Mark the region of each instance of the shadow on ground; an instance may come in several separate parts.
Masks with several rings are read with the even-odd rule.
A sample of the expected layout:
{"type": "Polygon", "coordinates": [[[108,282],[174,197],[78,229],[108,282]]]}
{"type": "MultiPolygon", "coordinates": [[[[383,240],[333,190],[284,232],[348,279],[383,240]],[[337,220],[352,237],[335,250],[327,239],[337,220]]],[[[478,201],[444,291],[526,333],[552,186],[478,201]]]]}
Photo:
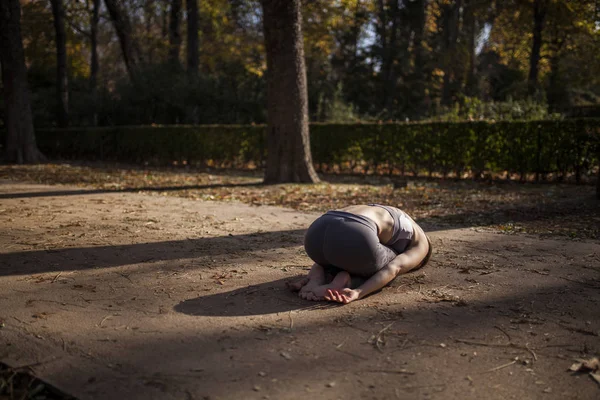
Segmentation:
{"type": "MultiPolygon", "coordinates": [[[[567,390],[575,398],[592,398],[597,389],[595,384],[585,376],[579,381],[568,369],[571,357],[580,357],[600,350],[596,321],[589,327],[583,321],[592,318],[599,299],[597,293],[573,284],[546,284],[526,290],[476,298],[460,307],[446,302],[415,302],[401,293],[392,304],[361,307],[361,302],[335,310],[313,309],[305,302],[285,303],[273,289],[283,287],[283,279],[222,294],[185,301],[174,307],[176,311],[199,316],[251,316],[246,319],[231,319],[230,328],[203,335],[194,329],[166,333],[158,337],[124,337],[118,340],[123,351],[109,355],[107,360],[130,380],[141,383],[151,398],[179,398],[189,392],[195,397],[254,398],[253,385],[273,398],[292,399],[308,386],[317,398],[345,397],[350,399],[369,398],[430,398],[427,393],[439,395],[434,398],[475,399],[537,398],[551,384],[553,392],[562,393],[567,390]],[[253,322],[251,315],[294,311],[294,317],[285,315],[253,322]],[[541,387],[539,381],[552,382],[541,387]],[[377,346],[373,339],[382,340],[377,346]]],[[[114,381],[114,376],[97,376],[87,390],[95,390],[96,382],[114,381]]]]}
{"type": "Polygon", "coordinates": [[[58,271],[82,270],[170,260],[209,257],[226,254],[231,255],[238,255],[245,254],[255,251],[301,246],[305,229],[290,230],[265,232],[204,238],[145,243],[138,243],[126,245],[98,246],[16,252],[0,254],[0,276],[21,275],[58,271]]]}
{"type": "MultiPolygon", "coordinates": [[[[80,270],[111,267],[132,264],[227,254],[247,254],[254,251],[302,246],[305,229],[296,229],[225,236],[123,245],[85,247],[24,251],[0,254],[0,276],[33,274],[46,272],[80,270]]],[[[573,206],[566,209],[557,208],[541,209],[537,207],[523,208],[499,209],[486,212],[459,213],[441,217],[424,218],[417,221],[428,233],[458,228],[484,226],[494,224],[514,223],[538,220],[542,216],[549,219],[553,216],[570,217],[593,217],[600,209],[600,202],[592,213],[588,207],[574,207],[577,202],[573,199],[573,206]]]]}
{"type": "Polygon", "coordinates": [[[270,314],[293,311],[305,311],[335,308],[339,306],[332,303],[317,302],[313,303],[300,299],[296,294],[289,291],[284,283],[290,279],[282,279],[274,281],[237,289],[232,291],[185,300],[174,307],[175,311],[189,315],[202,316],[246,316],[270,314]]]}
{"type": "Polygon", "coordinates": [[[220,184],[192,185],[164,186],[149,186],[121,189],[83,189],[77,190],[67,189],[52,191],[30,192],[8,193],[0,194],[0,199],[16,199],[29,198],[52,197],[102,194],[117,193],[159,192],[194,190],[240,187],[261,187],[266,185],[260,183],[224,183],[220,184]]]}

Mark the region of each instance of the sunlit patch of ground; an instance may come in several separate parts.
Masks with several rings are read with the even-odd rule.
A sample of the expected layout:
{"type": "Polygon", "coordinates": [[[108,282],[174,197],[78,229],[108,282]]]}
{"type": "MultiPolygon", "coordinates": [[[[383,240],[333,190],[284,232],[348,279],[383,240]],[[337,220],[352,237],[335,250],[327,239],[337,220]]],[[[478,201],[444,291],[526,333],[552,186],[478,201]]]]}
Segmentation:
{"type": "Polygon", "coordinates": [[[29,166],[0,166],[0,179],[47,184],[68,184],[97,190],[118,191],[138,191],[203,200],[236,201],[256,205],[276,205],[303,211],[325,211],[357,203],[384,203],[402,208],[421,222],[439,226],[480,227],[510,234],[529,233],[574,238],[600,238],[600,204],[594,197],[594,187],[589,185],[555,184],[522,184],[511,182],[483,182],[412,178],[394,183],[388,177],[323,175],[323,183],[311,185],[297,184],[262,185],[261,173],[257,171],[201,170],[178,168],[149,168],[118,165],[54,163],[29,166]]]}

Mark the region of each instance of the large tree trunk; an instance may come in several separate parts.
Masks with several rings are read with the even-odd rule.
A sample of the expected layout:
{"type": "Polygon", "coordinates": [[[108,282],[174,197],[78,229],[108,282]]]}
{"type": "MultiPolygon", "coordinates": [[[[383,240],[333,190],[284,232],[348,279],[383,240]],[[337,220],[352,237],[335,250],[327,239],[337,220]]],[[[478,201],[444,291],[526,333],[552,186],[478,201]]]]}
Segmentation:
{"type": "Polygon", "coordinates": [[[308,102],[307,87],[300,8],[300,0],[261,0],[263,11],[263,24],[267,57],[268,151],[264,183],[295,182],[318,182],[319,180],[312,163],[308,122],[308,102]]]}
{"type": "Polygon", "coordinates": [[[56,121],[58,127],[63,128],[67,127],[69,122],[68,108],[69,98],[67,63],[66,39],[63,2],[62,0],[51,0],[55,32],[57,63],[56,75],[57,77],[57,116],[56,121]]]}
{"type": "Polygon", "coordinates": [[[93,108],[92,113],[92,122],[93,126],[98,126],[98,104],[97,83],[97,79],[99,68],[98,53],[97,49],[98,39],[98,28],[99,16],[100,0],[93,0],[92,13],[90,21],[91,31],[90,39],[91,43],[90,78],[89,82],[93,108]]]}
{"type": "Polygon", "coordinates": [[[120,8],[117,0],[104,0],[112,21],[114,27],[118,36],[125,64],[131,80],[135,83],[137,76],[137,70],[139,62],[139,53],[133,39],[131,23],[126,13],[120,8]]]}
{"type": "Polygon", "coordinates": [[[36,163],[45,159],[37,147],[35,138],[29,90],[27,80],[27,73],[23,48],[20,24],[21,13],[19,0],[1,0],[0,5],[0,59],[4,91],[5,110],[6,114],[5,123],[7,132],[6,139],[6,158],[8,162],[27,163],[36,163]]]}
{"type": "Polygon", "coordinates": [[[534,22],[533,33],[533,39],[532,48],[530,56],[530,67],[528,79],[528,91],[530,96],[535,95],[538,89],[538,73],[541,49],[542,45],[542,35],[547,9],[546,0],[534,0],[533,7],[534,22]]]}
{"type": "Polygon", "coordinates": [[[181,37],[180,29],[181,21],[181,16],[182,0],[172,0],[171,5],[169,27],[169,61],[172,65],[177,66],[180,64],[179,57],[182,42],[181,37]]]}
{"type": "Polygon", "coordinates": [[[191,77],[197,74],[199,66],[199,35],[198,31],[199,27],[198,4],[198,0],[186,0],[187,18],[187,70],[191,77]]]}

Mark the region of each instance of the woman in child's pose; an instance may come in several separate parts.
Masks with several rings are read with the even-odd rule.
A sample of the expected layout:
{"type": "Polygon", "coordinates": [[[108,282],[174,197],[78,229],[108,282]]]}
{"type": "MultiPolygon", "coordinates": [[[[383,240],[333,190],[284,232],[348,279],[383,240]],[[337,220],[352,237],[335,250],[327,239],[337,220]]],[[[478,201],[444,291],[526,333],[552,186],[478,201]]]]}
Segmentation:
{"type": "Polygon", "coordinates": [[[315,262],[308,275],[289,283],[290,290],[298,291],[301,298],[314,301],[327,300],[346,304],[350,302],[364,297],[384,287],[398,275],[424,266],[429,260],[432,250],[430,241],[422,229],[404,212],[398,208],[376,204],[348,206],[342,209],[328,212],[313,222],[306,233],[304,244],[307,254],[315,262]]]}

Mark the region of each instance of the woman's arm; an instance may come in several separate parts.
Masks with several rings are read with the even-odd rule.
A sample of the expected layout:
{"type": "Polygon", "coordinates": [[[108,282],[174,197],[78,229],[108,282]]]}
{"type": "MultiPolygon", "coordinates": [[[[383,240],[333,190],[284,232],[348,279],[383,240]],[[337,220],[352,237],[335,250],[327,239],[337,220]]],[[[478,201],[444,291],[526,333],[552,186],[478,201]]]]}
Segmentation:
{"type": "Polygon", "coordinates": [[[420,265],[420,264],[426,256],[429,250],[429,243],[423,231],[419,229],[420,231],[407,250],[397,256],[360,286],[356,289],[328,290],[325,299],[327,300],[340,302],[346,304],[350,302],[364,297],[382,288],[392,281],[396,276],[406,273],[420,265]]]}

